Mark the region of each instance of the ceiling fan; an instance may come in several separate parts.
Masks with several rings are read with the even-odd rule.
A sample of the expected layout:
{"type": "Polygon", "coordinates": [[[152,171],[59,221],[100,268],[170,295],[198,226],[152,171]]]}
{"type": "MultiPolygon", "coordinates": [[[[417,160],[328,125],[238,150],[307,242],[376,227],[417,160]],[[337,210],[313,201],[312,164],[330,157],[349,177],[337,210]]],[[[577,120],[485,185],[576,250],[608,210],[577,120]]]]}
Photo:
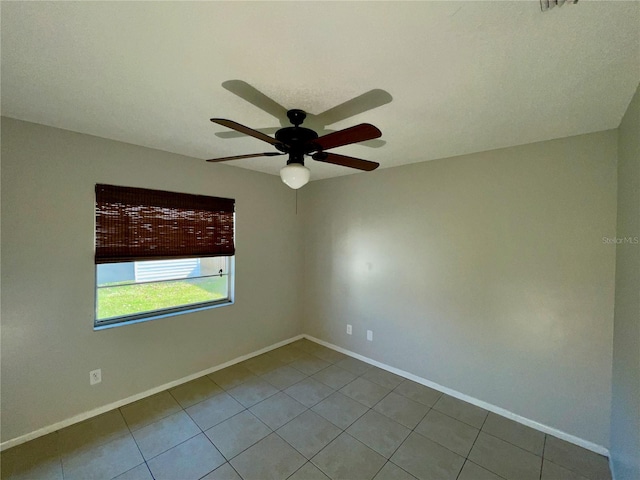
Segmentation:
{"type": "Polygon", "coordinates": [[[287,117],[293,126],[279,129],[275,134],[275,138],[230,120],[216,118],[212,118],[211,122],[224,126],[243,134],[248,135],[273,145],[279,151],[240,155],[206,160],[210,162],[220,162],[239,159],[288,155],[287,165],[280,170],[280,175],[284,183],[295,190],[308,183],[310,176],[310,170],[304,166],[304,159],[306,155],[317,161],[339,165],[366,171],[371,171],[378,167],[379,163],[333,153],[325,152],[329,149],[370,140],[377,138],[382,135],[381,131],[373,125],[365,123],[327,134],[319,137],[315,131],[300,126],[306,117],[306,113],[298,109],[287,110],[287,117]]]}
{"type": "MultiPolygon", "coordinates": [[[[372,89],[318,114],[312,114],[308,112],[304,122],[306,127],[315,131],[320,136],[336,131],[328,127],[333,124],[354,116],[390,103],[394,99],[389,93],[381,89],[372,89]]],[[[221,86],[226,90],[275,118],[281,126],[277,127],[256,128],[260,132],[270,135],[274,134],[280,128],[288,126],[290,122],[286,115],[289,110],[253,86],[244,81],[236,79],[223,82],[221,86]]],[[[219,138],[238,138],[247,136],[236,131],[229,130],[215,133],[219,138]]],[[[380,148],[386,144],[385,140],[375,139],[359,143],[359,145],[372,148],[380,148]]]]}

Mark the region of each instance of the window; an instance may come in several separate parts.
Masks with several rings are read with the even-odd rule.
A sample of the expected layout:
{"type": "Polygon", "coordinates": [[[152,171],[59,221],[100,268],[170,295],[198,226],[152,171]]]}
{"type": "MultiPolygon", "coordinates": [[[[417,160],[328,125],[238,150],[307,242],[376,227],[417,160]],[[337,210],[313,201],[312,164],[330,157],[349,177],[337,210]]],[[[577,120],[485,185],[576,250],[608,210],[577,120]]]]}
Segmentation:
{"type": "Polygon", "coordinates": [[[96,185],[96,309],[95,328],[149,319],[233,303],[234,219],[235,202],[231,199],[184,194],[136,188],[105,185],[96,185]]]}

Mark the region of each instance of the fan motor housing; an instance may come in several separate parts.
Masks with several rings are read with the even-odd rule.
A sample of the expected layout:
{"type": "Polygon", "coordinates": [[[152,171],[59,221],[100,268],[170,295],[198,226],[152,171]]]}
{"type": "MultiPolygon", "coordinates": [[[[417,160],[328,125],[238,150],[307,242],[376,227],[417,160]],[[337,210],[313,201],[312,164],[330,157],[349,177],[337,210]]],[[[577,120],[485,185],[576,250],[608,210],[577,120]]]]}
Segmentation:
{"type": "Polygon", "coordinates": [[[275,139],[282,143],[275,145],[278,150],[289,154],[289,159],[287,164],[295,163],[304,164],[304,155],[317,150],[316,146],[312,141],[318,138],[318,134],[314,131],[308,128],[300,127],[306,117],[306,113],[302,110],[295,109],[287,111],[287,115],[294,127],[285,127],[279,130],[275,134],[275,139]]]}
{"type": "Polygon", "coordinates": [[[275,137],[277,140],[287,145],[293,146],[301,146],[310,141],[318,138],[317,132],[303,127],[295,127],[286,127],[281,129],[276,132],[275,137]]]}

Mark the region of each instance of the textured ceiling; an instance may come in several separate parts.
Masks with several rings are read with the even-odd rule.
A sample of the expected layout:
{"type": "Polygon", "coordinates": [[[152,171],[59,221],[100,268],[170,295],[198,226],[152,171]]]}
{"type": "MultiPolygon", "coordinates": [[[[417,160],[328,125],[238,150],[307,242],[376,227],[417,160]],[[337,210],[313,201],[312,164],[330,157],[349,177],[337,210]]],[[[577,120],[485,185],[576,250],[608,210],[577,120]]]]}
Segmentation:
{"type": "MultiPolygon", "coordinates": [[[[381,168],[614,128],[617,127],[640,80],[640,2],[583,1],[541,13],[538,0],[503,2],[2,2],[1,73],[2,115],[205,159],[271,150],[270,145],[251,138],[220,138],[224,128],[207,121],[212,117],[228,118],[254,128],[279,127],[282,122],[222,87],[223,81],[245,81],[286,108],[301,108],[315,115],[376,88],[389,93],[393,101],[326,127],[336,130],[367,121],[382,129],[384,146],[357,145],[339,148],[334,152],[380,162],[381,168]]],[[[234,161],[228,164],[276,174],[285,162],[281,157],[234,161]]],[[[314,180],[358,171],[308,160],[314,180]]]]}

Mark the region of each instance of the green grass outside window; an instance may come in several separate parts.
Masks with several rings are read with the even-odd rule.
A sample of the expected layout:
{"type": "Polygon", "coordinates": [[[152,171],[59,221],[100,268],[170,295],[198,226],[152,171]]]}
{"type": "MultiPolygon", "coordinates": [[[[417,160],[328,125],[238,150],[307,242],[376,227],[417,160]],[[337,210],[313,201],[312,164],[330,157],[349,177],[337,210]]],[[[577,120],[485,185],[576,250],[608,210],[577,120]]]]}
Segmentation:
{"type": "Polygon", "coordinates": [[[220,300],[228,297],[228,281],[226,276],[218,277],[199,278],[153,283],[147,283],[126,285],[110,284],[97,289],[97,318],[102,319],[128,315],[205,302],[220,300]]]}

